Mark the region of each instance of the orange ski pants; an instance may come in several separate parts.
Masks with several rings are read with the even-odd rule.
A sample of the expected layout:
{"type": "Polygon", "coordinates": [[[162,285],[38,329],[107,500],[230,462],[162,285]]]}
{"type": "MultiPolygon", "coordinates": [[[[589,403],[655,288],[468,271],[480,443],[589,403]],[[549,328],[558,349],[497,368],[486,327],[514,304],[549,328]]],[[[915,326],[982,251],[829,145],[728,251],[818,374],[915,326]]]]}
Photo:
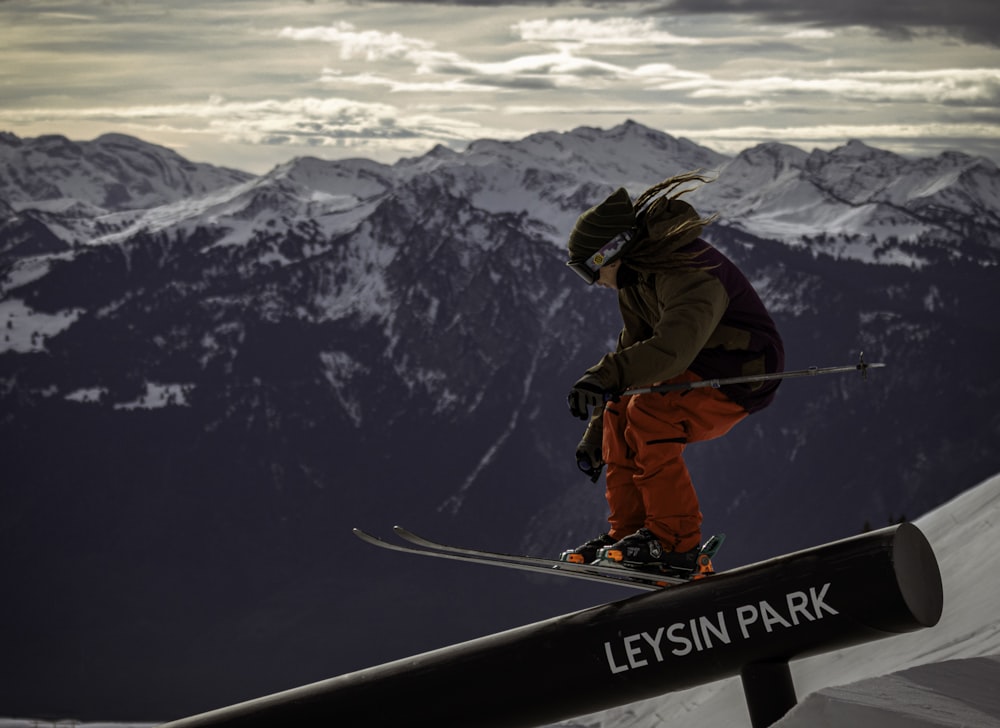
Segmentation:
{"type": "MultiPolygon", "coordinates": [[[[722,436],[747,415],[746,411],[717,389],[705,387],[673,392],[624,396],[617,402],[608,402],[604,412],[603,458],[607,466],[606,477],[610,529],[609,534],[618,540],[644,527],[650,530],[664,546],[682,552],[700,546],[702,516],[696,492],[682,455],[687,444],[722,436]]],[[[696,381],[700,378],[689,371],[667,382],[696,381]]]]}

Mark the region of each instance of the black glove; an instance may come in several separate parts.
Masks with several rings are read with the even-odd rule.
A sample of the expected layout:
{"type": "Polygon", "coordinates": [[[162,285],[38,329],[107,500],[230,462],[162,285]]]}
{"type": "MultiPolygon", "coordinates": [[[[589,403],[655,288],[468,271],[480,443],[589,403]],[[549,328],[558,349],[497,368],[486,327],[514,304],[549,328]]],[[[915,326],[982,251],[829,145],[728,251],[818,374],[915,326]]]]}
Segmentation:
{"type": "Polygon", "coordinates": [[[576,460],[578,468],[589,477],[592,482],[596,482],[599,478],[604,465],[601,442],[600,431],[596,432],[597,438],[593,437],[589,427],[576,449],[576,460]]]}
{"type": "Polygon", "coordinates": [[[586,374],[573,385],[567,398],[570,412],[579,419],[586,420],[590,418],[589,408],[601,405],[606,401],[606,390],[600,385],[592,374],[586,374]]]}

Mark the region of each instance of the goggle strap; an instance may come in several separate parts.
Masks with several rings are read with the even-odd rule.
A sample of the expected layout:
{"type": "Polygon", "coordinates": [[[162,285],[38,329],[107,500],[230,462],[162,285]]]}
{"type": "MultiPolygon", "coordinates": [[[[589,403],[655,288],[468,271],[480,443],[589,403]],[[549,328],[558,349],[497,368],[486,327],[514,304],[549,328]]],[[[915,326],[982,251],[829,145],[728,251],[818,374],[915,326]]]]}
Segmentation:
{"type": "Polygon", "coordinates": [[[617,235],[590,257],[586,262],[587,267],[596,273],[602,267],[607,259],[617,255],[631,239],[630,230],[617,235]]]}

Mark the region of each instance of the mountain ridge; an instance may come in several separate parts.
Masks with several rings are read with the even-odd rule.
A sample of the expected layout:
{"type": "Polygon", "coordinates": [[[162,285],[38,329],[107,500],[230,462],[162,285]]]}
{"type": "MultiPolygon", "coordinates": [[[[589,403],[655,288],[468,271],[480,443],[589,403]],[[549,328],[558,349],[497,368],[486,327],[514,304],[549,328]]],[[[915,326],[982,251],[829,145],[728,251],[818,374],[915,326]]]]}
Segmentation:
{"type": "Polygon", "coordinates": [[[6,146],[7,177],[0,175],[0,196],[43,225],[66,244],[116,242],[140,231],[203,226],[230,227],[236,240],[278,220],[256,220],[256,213],[284,206],[297,215],[328,221],[327,232],[347,230],[397,184],[424,174],[448,180],[453,193],[467,197],[478,207],[493,213],[526,213],[556,246],[581,209],[621,184],[635,193],[669,175],[700,168],[720,180],[695,191],[690,198],[708,213],[720,213],[721,223],[798,246],[806,238],[828,239],[827,254],[873,261],[872,249],[879,251],[879,262],[923,266],[928,255],[963,256],[969,244],[988,251],[1000,249],[1000,182],[995,163],[952,151],[914,161],[852,140],[828,152],[766,142],[730,157],[629,121],[607,131],[583,126],[566,133],[542,132],[514,142],[480,141],[459,152],[437,150],[389,165],[363,160],[325,161],[307,157],[293,159],[260,176],[180,162],[166,150],[123,135],[105,135],[90,143],[76,143],[53,135],[6,146]],[[107,153],[116,144],[128,153],[126,168],[142,170],[133,159],[154,159],[182,182],[183,194],[146,183],[142,195],[116,199],[120,191],[108,179],[107,153]],[[91,155],[98,170],[84,176],[100,188],[99,194],[72,194],[85,180],[64,171],[40,188],[22,186],[25,178],[38,176],[37,159],[46,149],[75,163],[91,155]],[[878,246],[857,246],[860,236],[878,241],[878,246]],[[24,150],[25,162],[19,163],[11,150],[24,150]]]}

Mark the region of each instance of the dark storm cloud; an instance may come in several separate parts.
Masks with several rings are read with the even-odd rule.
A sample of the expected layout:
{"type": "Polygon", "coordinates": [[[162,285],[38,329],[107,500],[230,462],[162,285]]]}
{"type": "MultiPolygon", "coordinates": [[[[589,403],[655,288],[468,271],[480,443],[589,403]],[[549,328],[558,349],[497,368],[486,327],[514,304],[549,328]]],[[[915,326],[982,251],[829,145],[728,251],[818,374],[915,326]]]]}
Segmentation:
{"type": "Polygon", "coordinates": [[[786,0],[677,0],[665,6],[672,11],[696,14],[719,13],[747,13],[760,16],[769,22],[811,24],[822,27],[868,26],[886,35],[903,39],[922,32],[945,33],[971,42],[1000,45],[1000,5],[994,0],[953,0],[949,2],[925,2],[910,0],[837,0],[833,2],[790,2],[786,0]]]}
{"type": "MultiPolygon", "coordinates": [[[[866,26],[892,38],[903,40],[922,33],[946,34],[969,42],[1000,46],[1000,4],[995,0],[952,0],[948,2],[921,0],[835,0],[828,2],[811,2],[807,0],[664,0],[645,2],[641,1],[620,5],[622,12],[628,12],[627,8],[635,8],[642,13],[664,13],[702,15],[723,13],[752,15],[773,23],[811,24],[820,27],[866,26]]],[[[538,6],[585,5],[593,7],[613,7],[615,3],[600,2],[517,0],[403,0],[407,3],[468,6],[504,6],[515,5],[538,6]]]]}

